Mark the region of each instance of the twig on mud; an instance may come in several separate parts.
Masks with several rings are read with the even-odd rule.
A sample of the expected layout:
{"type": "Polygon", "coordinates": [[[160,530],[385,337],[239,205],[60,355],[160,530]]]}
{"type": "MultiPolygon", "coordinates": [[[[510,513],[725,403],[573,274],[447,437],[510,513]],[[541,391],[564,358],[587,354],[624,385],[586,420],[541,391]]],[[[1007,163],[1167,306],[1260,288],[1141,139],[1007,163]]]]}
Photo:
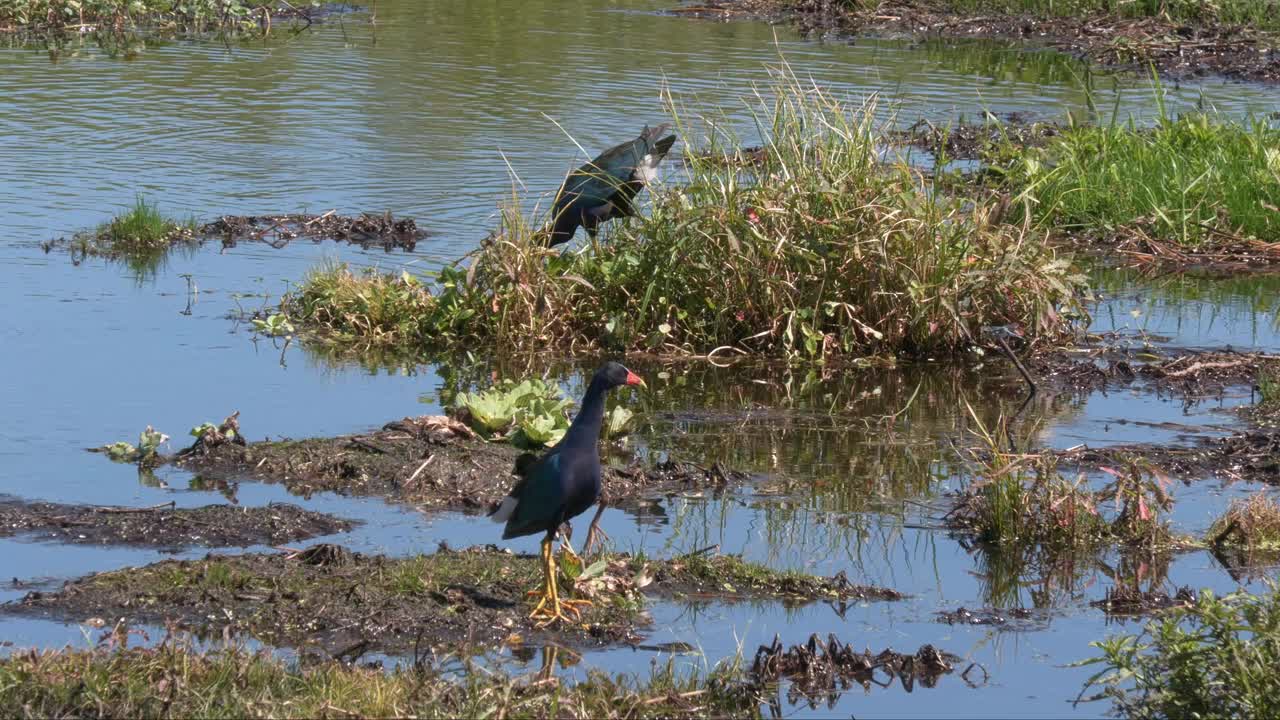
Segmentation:
{"type": "Polygon", "coordinates": [[[176,501],[171,501],[153,506],[139,508],[119,507],[97,507],[93,510],[98,513],[117,514],[124,514],[145,513],[165,509],[176,509],[176,501]]]}
{"type": "Polygon", "coordinates": [[[1175,371],[1168,371],[1163,373],[1164,378],[1177,378],[1196,373],[1201,370],[1237,367],[1248,363],[1255,358],[1249,356],[1237,361],[1203,362],[1197,362],[1186,368],[1175,371]]]}
{"type": "Polygon", "coordinates": [[[1031,375],[1023,364],[1012,351],[1002,337],[995,335],[994,338],[1008,358],[1012,361],[1026,382],[1029,388],[1030,395],[1035,395],[1037,392],[1037,386],[1031,375]]]}
{"type": "Polygon", "coordinates": [[[412,485],[419,476],[425,469],[435,458],[435,454],[431,454],[424,460],[405,482],[404,486],[412,485]]]}
{"type": "Polygon", "coordinates": [[[304,226],[309,226],[333,215],[336,213],[336,209],[331,209],[331,210],[304,223],[304,226]]]}

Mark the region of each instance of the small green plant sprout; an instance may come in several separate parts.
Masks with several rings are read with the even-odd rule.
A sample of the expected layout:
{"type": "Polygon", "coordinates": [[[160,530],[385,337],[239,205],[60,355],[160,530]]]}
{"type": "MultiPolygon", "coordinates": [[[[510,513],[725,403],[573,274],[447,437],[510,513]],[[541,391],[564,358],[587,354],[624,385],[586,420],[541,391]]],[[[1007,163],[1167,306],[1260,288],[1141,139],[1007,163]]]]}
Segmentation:
{"type": "Polygon", "coordinates": [[[254,330],[260,334],[275,337],[290,336],[295,332],[295,328],[284,313],[274,313],[264,317],[255,317],[252,321],[254,330]]]}
{"type": "Polygon", "coordinates": [[[448,409],[448,413],[464,422],[486,439],[507,439],[518,446],[533,447],[552,445],[560,440],[568,428],[569,422],[565,412],[573,403],[562,396],[556,385],[535,378],[516,383],[509,378],[486,390],[456,395],[448,409]]]}
{"type": "Polygon", "coordinates": [[[147,464],[155,462],[158,458],[158,448],[169,440],[169,436],[154,430],[149,424],[139,437],[139,442],[137,446],[124,441],[119,441],[93,450],[97,452],[104,452],[113,462],[147,464]]]}
{"type": "Polygon", "coordinates": [[[221,424],[217,425],[207,422],[201,424],[190,429],[189,435],[195,438],[191,450],[207,450],[220,445],[228,443],[244,445],[246,441],[241,434],[238,423],[239,410],[224,419],[221,424]]]}

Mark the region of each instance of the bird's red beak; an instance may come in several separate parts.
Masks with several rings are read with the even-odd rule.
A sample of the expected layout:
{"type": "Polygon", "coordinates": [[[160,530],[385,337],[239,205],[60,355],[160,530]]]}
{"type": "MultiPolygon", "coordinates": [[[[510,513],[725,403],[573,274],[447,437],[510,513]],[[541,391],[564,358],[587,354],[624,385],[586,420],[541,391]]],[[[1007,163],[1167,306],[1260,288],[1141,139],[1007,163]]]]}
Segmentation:
{"type": "Polygon", "coordinates": [[[638,385],[647,389],[647,385],[643,379],[637,375],[629,371],[626,380],[626,385],[638,385]]]}

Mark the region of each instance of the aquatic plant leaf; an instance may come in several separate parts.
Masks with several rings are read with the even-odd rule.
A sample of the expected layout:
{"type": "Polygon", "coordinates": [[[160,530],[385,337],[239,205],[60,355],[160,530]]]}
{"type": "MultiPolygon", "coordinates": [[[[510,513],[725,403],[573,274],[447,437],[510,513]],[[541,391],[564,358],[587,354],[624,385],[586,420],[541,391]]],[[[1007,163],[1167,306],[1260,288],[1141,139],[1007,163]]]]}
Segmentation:
{"type": "Polygon", "coordinates": [[[559,441],[564,435],[567,429],[566,427],[559,427],[555,417],[545,415],[523,417],[520,421],[520,428],[526,440],[534,444],[551,445],[559,441]]]}
{"type": "Polygon", "coordinates": [[[112,461],[119,462],[133,462],[140,453],[134,445],[123,441],[119,441],[102,447],[102,449],[112,461]]]}
{"type": "Polygon", "coordinates": [[[455,406],[468,410],[471,418],[475,421],[473,427],[488,434],[504,431],[514,422],[514,408],[508,395],[490,390],[482,393],[460,393],[455,400],[455,406]]]}
{"type": "Polygon", "coordinates": [[[635,414],[624,406],[618,405],[611,409],[607,415],[604,430],[604,436],[609,439],[619,437],[626,434],[630,431],[629,424],[635,414]]]}

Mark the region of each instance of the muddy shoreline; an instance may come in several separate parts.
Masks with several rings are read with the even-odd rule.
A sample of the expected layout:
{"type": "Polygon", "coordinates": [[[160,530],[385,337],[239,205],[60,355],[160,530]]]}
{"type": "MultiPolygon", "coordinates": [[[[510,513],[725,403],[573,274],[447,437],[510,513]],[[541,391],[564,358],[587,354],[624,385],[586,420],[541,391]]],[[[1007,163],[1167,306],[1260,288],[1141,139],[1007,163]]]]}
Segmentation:
{"type": "Polygon", "coordinates": [[[861,10],[844,10],[822,0],[699,0],[670,10],[674,14],[711,19],[753,19],[794,24],[802,33],[851,37],[987,39],[1020,41],[1065,52],[1107,69],[1140,72],[1153,65],[1161,75],[1173,79],[1190,79],[1212,76],[1270,84],[1280,82],[1280,53],[1275,52],[1279,41],[1274,35],[1244,27],[1222,27],[1212,24],[1177,23],[1157,18],[1125,18],[1109,16],[1055,17],[1000,13],[964,14],[951,11],[945,3],[934,0],[892,0],[861,10]]]}
{"type": "Polygon", "coordinates": [[[241,507],[230,505],[210,505],[197,508],[175,508],[170,504],[149,508],[105,507],[5,500],[0,502],[0,536],[64,543],[106,546],[117,545],[175,550],[192,546],[216,548],[288,543],[352,530],[356,522],[282,503],[258,507],[241,507]]]}
{"type": "Polygon", "coordinates": [[[577,596],[593,599],[596,605],[584,611],[581,624],[558,624],[539,629],[528,616],[531,605],[526,593],[540,584],[539,558],[486,545],[456,551],[444,546],[432,554],[401,558],[365,555],[323,543],[299,552],[283,554],[210,555],[201,560],[165,561],[148,566],[109,571],[70,581],[55,592],[33,592],[0,608],[3,613],[68,621],[99,617],[111,622],[173,624],[202,633],[243,632],[271,645],[318,649],[333,657],[353,659],[368,651],[403,652],[426,647],[449,649],[553,644],[581,648],[640,643],[652,621],[644,610],[646,598],[701,598],[771,600],[800,605],[817,601],[899,600],[904,596],[890,589],[851,584],[842,574],[829,578],[769,570],[729,556],[691,554],[667,560],[640,559],[625,555],[605,557],[600,568],[571,582],[577,596]]]}

